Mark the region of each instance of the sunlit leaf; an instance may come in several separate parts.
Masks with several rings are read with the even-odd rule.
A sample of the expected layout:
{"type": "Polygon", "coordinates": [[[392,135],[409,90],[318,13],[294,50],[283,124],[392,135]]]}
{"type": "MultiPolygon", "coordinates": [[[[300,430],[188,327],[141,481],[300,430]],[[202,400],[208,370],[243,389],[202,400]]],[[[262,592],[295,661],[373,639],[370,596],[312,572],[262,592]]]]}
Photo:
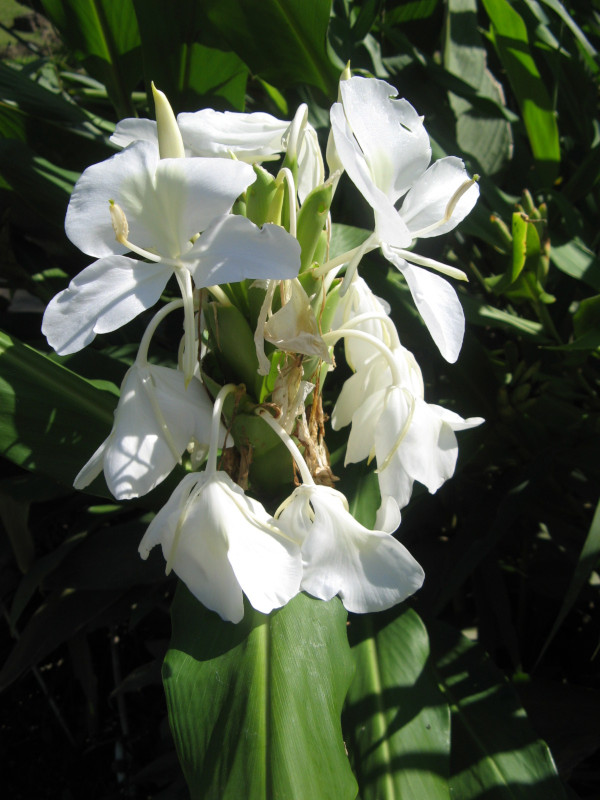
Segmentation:
{"type": "Polygon", "coordinates": [[[409,608],[399,615],[398,611],[351,617],[349,629],[349,637],[356,664],[356,672],[347,697],[344,719],[362,800],[390,800],[407,797],[447,800],[451,797],[448,783],[450,763],[450,711],[437,685],[437,679],[431,664],[427,631],[416,613],[409,608]]]}
{"type": "Polygon", "coordinates": [[[357,788],[345,752],[340,723],[341,706],[352,676],[352,662],[346,636],[346,613],[337,598],[327,603],[300,594],[281,609],[265,617],[247,606],[244,620],[236,625],[224,622],[215,614],[206,610],[180,583],[172,612],[173,635],[162,671],[174,739],[193,800],[268,800],[275,798],[334,800],[354,800],[357,788]]]}

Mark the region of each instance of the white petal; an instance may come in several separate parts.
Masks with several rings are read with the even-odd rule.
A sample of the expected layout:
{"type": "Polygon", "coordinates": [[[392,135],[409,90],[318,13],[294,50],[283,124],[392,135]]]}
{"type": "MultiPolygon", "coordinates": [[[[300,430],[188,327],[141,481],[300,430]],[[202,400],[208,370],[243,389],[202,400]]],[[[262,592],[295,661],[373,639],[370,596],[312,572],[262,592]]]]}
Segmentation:
{"type": "Polygon", "coordinates": [[[110,141],[114,144],[120,147],[124,147],[136,141],[148,141],[154,144],[158,149],[157,125],[155,120],[132,118],[128,118],[117,123],[114,133],[110,136],[110,141]]]}
{"type": "Polygon", "coordinates": [[[114,254],[126,253],[127,249],[116,241],[110,214],[110,199],[121,206],[126,214],[131,227],[143,204],[143,198],[152,192],[155,169],[159,159],[157,147],[148,141],[136,143],[106,160],[87,168],[77,182],[73,191],[66,214],[65,227],[68,238],[84,253],[97,258],[114,254]],[[127,192],[123,195],[120,190],[124,182],[128,184],[127,192]]]}
{"type": "Polygon", "coordinates": [[[305,129],[298,160],[298,196],[301,204],[309,193],[324,182],[324,165],[319,142],[315,129],[308,123],[305,129]]]}
{"type": "Polygon", "coordinates": [[[193,113],[180,113],[177,118],[184,142],[193,155],[210,157],[215,156],[230,158],[232,152],[241,160],[253,163],[265,157],[282,151],[282,137],[289,126],[289,122],[279,120],[267,113],[259,112],[249,114],[234,112],[219,112],[212,109],[204,109],[193,113]]]}
{"type": "Polygon", "coordinates": [[[116,330],[156,303],[163,291],[171,274],[171,269],[161,264],[143,263],[124,256],[110,256],[94,262],[73,279],[67,288],[53,298],[46,309],[43,320],[42,329],[50,344],[60,356],[78,351],[90,343],[97,333],[104,333],[116,330]]]}
{"type": "MultiPolygon", "coordinates": [[[[438,222],[443,219],[447,206],[455,193],[469,178],[461,158],[447,157],[435,162],[414,184],[404,199],[400,211],[400,215],[411,232],[416,232],[438,222]]],[[[449,220],[428,233],[419,234],[421,239],[441,235],[451,230],[464,219],[474,206],[479,196],[479,186],[473,183],[458,201],[449,220]]]]}
{"type": "Polygon", "coordinates": [[[115,422],[111,442],[105,453],[104,468],[107,484],[112,494],[118,499],[129,499],[147,494],[171,472],[198,428],[197,417],[203,418],[205,436],[209,436],[212,404],[200,382],[194,377],[186,389],[184,375],[180,371],[158,366],[141,367],[135,364],[128,372],[123,382],[120,399],[115,415],[115,422]]]}
{"type": "Polygon", "coordinates": [[[154,519],[140,543],[139,550],[142,557],[146,558],[151,548],[157,544],[161,544],[164,557],[167,562],[172,558],[172,568],[196,598],[208,608],[218,613],[224,620],[236,623],[242,619],[244,614],[242,590],[227,556],[227,539],[222,528],[218,494],[215,498],[212,492],[204,493],[207,478],[206,473],[196,473],[185,477],[162,509],[154,519]],[[179,525],[178,541],[174,540],[179,525]]]}
{"type": "Polygon", "coordinates": [[[399,247],[407,247],[413,240],[405,224],[398,214],[391,201],[382,190],[378,188],[371,174],[363,154],[352,134],[345,117],[343,107],[339,102],[332,106],[330,114],[333,134],[338,155],[347,173],[358,189],[376,213],[377,225],[377,234],[379,239],[399,247]]]}
{"type": "Polygon", "coordinates": [[[355,77],[339,83],[344,110],[349,125],[363,152],[372,177],[376,184],[394,204],[398,199],[426,169],[431,157],[429,138],[423,124],[423,119],[405,99],[394,99],[398,93],[395,87],[381,80],[355,77]]]}
{"type": "Polygon", "coordinates": [[[298,592],[301,578],[301,563],[299,547],[280,533],[261,505],[246,496],[223,471],[212,474],[203,473],[186,476],[149,528],[140,545],[140,552],[144,558],[153,545],[161,542],[165,559],[172,561],[173,569],[199,600],[226,620],[237,622],[243,618],[242,588],[253,606],[264,614],[284,604],[298,592]],[[179,540],[175,542],[175,531],[179,525],[179,540]]]}
{"type": "Polygon", "coordinates": [[[401,517],[399,505],[395,498],[384,494],[381,499],[381,504],[376,516],[375,529],[389,533],[393,533],[399,526],[401,522],[401,517]]]}
{"type": "MultiPolygon", "coordinates": [[[[347,510],[344,497],[337,491],[321,486],[303,486],[296,490],[292,501],[280,516],[280,524],[286,529],[287,521],[292,519],[292,505],[298,501],[305,509],[307,494],[314,511],[314,519],[304,514],[303,521],[306,533],[302,547],[303,565],[302,588],[316,597],[328,601],[338,593],[348,611],[356,613],[384,610],[402,601],[415,592],[422,584],[424,576],[422,569],[403,546],[389,534],[379,531],[370,531],[358,523],[347,510]]],[[[294,519],[298,525],[298,515],[294,513],[294,519]]]]}
{"type": "Polygon", "coordinates": [[[266,224],[259,228],[244,217],[236,215],[221,216],[201,236],[183,259],[191,272],[196,288],[251,279],[291,279],[297,275],[300,265],[300,247],[298,241],[278,225],[266,224]]]}
{"type": "Polygon", "coordinates": [[[387,389],[383,389],[373,394],[366,395],[352,418],[352,426],[348,440],[345,460],[345,464],[358,462],[373,455],[375,450],[375,431],[384,406],[387,389]]]}
{"type": "Polygon", "coordinates": [[[403,258],[397,255],[392,248],[382,246],[382,252],[404,275],[416,306],[441,354],[448,362],[453,363],[457,360],[463,341],[465,325],[463,310],[457,295],[450,283],[443,278],[422,268],[410,264],[403,258]]]}
{"type": "Polygon", "coordinates": [[[73,485],[75,489],[81,490],[85,488],[95,480],[99,476],[103,469],[103,461],[105,451],[111,440],[112,432],[109,436],[97,449],[88,461],[82,468],[74,479],[73,485]]]}

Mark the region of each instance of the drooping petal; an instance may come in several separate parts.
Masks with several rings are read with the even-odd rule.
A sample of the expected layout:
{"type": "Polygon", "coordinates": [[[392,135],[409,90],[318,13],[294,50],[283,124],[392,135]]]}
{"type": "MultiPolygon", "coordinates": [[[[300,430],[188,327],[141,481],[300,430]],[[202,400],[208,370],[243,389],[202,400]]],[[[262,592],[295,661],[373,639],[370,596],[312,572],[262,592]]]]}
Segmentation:
{"type": "Polygon", "coordinates": [[[303,203],[308,194],[314,189],[323,184],[325,178],[324,173],[324,165],[317,134],[313,126],[308,123],[305,128],[298,160],[298,196],[301,204],[303,203]]]}
{"type": "Polygon", "coordinates": [[[101,444],[82,468],[74,479],[73,484],[74,488],[78,490],[82,490],[92,483],[103,471],[104,457],[105,452],[111,440],[112,431],[108,438],[101,444]]]}
{"type": "Polygon", "coordinates": [[[203,233],[183,259],[192,275],[196,288],[251,279],[291,279],[297,275],[300,267],[300,247],[298,241],[278,225],[266,224],[259,228],[246,218],[238,215],[227,215],[219,218],[203,233]]]}
{"type": "Polygon", "coordinates": [[[243,593],[227,556],[227,540],[222,534],[218,507],[214,507],[210,493],[202,500],[202,486],[206,479],[206,473],[195,473],[185,477],[153,520],[140,543],[139,551],[142,558],[147,558],[151,549],[160,543],[165,559],[194,596],[208,608],[219,614],[224,620],[238,623],[244,616],[243,593]]]}
{"type": "Polygon", "coordinates": [[[243,616],[243,591],[256,609],[265,614],[289,601],[299,590],[301,575],[301,562],[299,547],[283,535],[260,504],[252,500],[224,472],[208,473],[204,472],[186,476],[151,525],[140,543],[140,554],[145,558],[153,546],[160,543],[165,557],[176,573],[199,600],[226,620],[239,623],[243,616]]]}
{"type": "MultiPolygon", "coordinates": [[[[434,225],[443,219],[448,205],[456,192],[470,180],[461,158],[447,157],[438,160],[428,168],[426,172],[417,179],[404,199],[400,211],[400,215],[412,233],[422,230],[434,225]]],[[[479,186],[474,182],[458,200],[448,221],[427,232],[420,233],[418,238],[427,238],[444,234],[456,227],[471,211],[479,197],[479,186]]]]}
{"type": "Polygon", "coordinates": [[[347,509],[345,499],[342,494],[325,486],[302,486],[295,490],[291,500],[280,515],[279,522],[291,535],[302,542],[303,571],[302,588],[314,596],[327,601],[339,594],[345,607],[353,613],[366,613],[390,608],[415,592],[422,584],[424,576],[422,569],[406,549],[395,539],[385,532],[368,530],[354,519],[347,509]],[[309,512],[307,500],[312,508],[313,514],[309,512]]]}
{"type": "Polygon", "coordinates": [[[456,292],[449,282],[443,278],[427,270],[410,264],[395,252],[393,248],[382,245],[382,251],[385,257],[395,265],[404,276],[406,280],[417,308],[441,354],[448,362],[453,363],[457,360],[462,344],[465,328],[464,313],[456,292]]]}
{"type": "Polygon", "coordinates": [[[221,112],[210,109],[203,109],[196,112],[185,112],[178,115],[178,122],[185,144],[193,155],[199,156],[231,158],[232,152],[239,159],[248,163],[256,163],[266,157],[282,151],[282,137],[289,126],[289,122],[279,120],[268,113],[260,112],[251,113],[221,112]]]}
{"type": "Polygon", "coordinates": [[[384,81],[359,77],[339,82],[344,111],[350,127],[359,144],[373,180],[378,188],[385,193],[393,205],[426,169],[431,158],[431,150],[427,133],[423,125],[423,120],[406,99],[397,99],[397,89],[384,81]]]}
{"type": "Polygon", "coordinates": [[[67,288],[53,298],[46,309],[42,324],[42,331],[59,356],[76,352],[90,343],[97,333],[104,333],[116,330],[156,303],[160,297],[173,270],[161,264],[145,263],[123,256],[109,256],[93,263],[76,276],[67,288]]]}
{"type": "MultiPolygon", "coordinates": [[[[145,367],[134,365],[128,373],[123,383],[120,400],[115,415],[113,435],[104,457],[104,470],[107,484],[112,494],[118,499],[129,499],[142,496],[150,491],[167,477],[178,462],[182,454],[199,427],[197,419],[202,418],[204,435],[210,437],[210,421],[212,413],[212,404],[198,379],[193,378],[186,389],[184,375],[180,371],[154,365],[145,367]]],[[[210,438],[205,438],[202,443],[207,445],[210,438]]]]}
{"type": "Polygon", "coordinates": [[[264,338],[282,351],[310,355],[315,355],[327,363],[332,363],[328,348],[319,332],[319,327],[307,294],[299,281],[291,281],[291,297],[268,321],[264,326],[264,338]]]}
{"type": "Polygon", "coordinates": [[[383,389],[371,394],[367,394],[352,417],[352,427],[348,439],[345,460],[345,465],[358,462],[375,454],[375,432],[384,406],[387,389],[383,389]]]}

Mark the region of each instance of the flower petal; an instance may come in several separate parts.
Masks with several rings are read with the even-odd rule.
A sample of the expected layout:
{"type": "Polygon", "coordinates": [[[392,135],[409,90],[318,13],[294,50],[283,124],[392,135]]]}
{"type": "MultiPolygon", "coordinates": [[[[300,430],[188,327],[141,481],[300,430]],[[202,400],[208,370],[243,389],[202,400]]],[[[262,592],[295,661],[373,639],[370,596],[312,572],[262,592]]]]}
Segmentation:
{"type": "Polygon", "coordinates": [[[406,279],[416,306],[441,354],[448,362],[453,363],[457,360],[463,341],[465,326],[464,315],[461,304],[455,291],[448,281],[429,271],[410,264],[391,249],[383,244],[382,249],[384,256],[396,266],[406,279]]]}
{"type": "Polygon", "coordinates": [[[96,333],[104,333],[116,330],[156,303],[168,282],[172,269],[161,264],[146,264],[124,256],[110,256],[94,262],[73,279],[67,288],[53,298],[46,309],[42,324],[42,331],[50,344],[60,356],[78,351],[94,340],[96,333]]]}
{"type": "Polygon", "coordinates": [[[110,140],[115,145],[123,148],[136,141],[148,141],[154,144],[158,150],[157,124],[155,120],[135,118],[127,118],[117,123],[114,133],[111,135],[110,140]]]}
{"type": "Polygon", "coordinates": [[[179,114],[177,118],[184,142],[193,155],[211,157],[218,156],[230,159],[233,152],[239,159],[248,163],[254,163],[261,160],[265,157],[282,151],[282,137],[289,126],[289,122],[279,120],[268,113],[258,112],[248,114],[228,111],[221,112],[206,108],[193,113],[185,112],[179,114]]]}
{"type": "MultiPolygon", "coordinates": [[[[347,610],[356,613],[384,610],[400,602],[420,588],[424,577],[423,570],[405,548],[389,534],[379,531],[370,531],[358,523],[347,510],[345,500],[342,494],[325,486],[302,486],[295,490],[290,503],[278,519],[284,530],[292,519],[306,531],[302,546],[303,568],[302,588],[314,596],[327,601],[338,594],[347,610]],[[307,496],[314,512],[314,517],[307,515],[305,510],[307,496]],[[300,516],[293,507],[297,502],[301,507],[300,516]]],[[[290,530],[290,534],[302,539],[302,532],[290,530]]]]}
{"type": "Polygon", "coordinates": [[[192,274],[196,288],[251,279],[290,279],[296,276],[300,267],[300,246],[297,240],[277,225],[266,224],[259,228],[246,218],[238,215],[226,215],[217,219],[199,238],[183,259],[192,274]]]}
{"type": "Polygon", "coordinates": [[[360,146],[374,183],[394,204],[426,169],[431,159],[431,150],[427,133],[423,125],[423,120],[406,99],[396,99],[397,89],[384,81],[360,77],[355,77],[339,83],[344,111],[350,127],[360,146]]]}
{"type": "MultiPolygon", "coordinates": [[[[412,233],[433,225],[443,219],[447,207],[456,191],[470,179],[461,158],[447,157],[438,160],[416,181],[405,197],[400,211],[400,215],[412,233]]],[[[449,220],[428,233],[419,234],[419,238],[426,238],[441,235],[451,230],[462,221],[473,208],[479,196],[479,186],[474,182],[457,202],[449,220]]]]}

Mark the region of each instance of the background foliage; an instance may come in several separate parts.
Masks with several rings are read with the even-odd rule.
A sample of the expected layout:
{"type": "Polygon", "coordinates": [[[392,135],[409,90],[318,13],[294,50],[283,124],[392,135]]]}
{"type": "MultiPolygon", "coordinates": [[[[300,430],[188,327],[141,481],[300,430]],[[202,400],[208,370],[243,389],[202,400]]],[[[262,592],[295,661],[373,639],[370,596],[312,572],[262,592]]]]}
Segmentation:
{"type": "MultiPolygon", "coordinates": [[[[12,45],[0,67],[0,245],[1,249],[0,344],[0,564],[2,608],[3,778],[13,797],[186,797],[186,791],[168,728],[160,672],[170,633],[169,610],[176,586],[156,554],[143,564],[136,547],[152,512],[168,497],[169,485],[136,502],[114,503],[100,480],[89,494],[73,493],[71,479],[109,430],[121,378],[133,358],[143,320],[97,341],[83,353],[59,359],[49,352],[40,332],[41,313],[49,298],[87,263],[64,236],[63,222],[70,191],[82,169],[114,152],[107,139],[118,118],[154,115],[148,96],[150,79],[168,94],[176,112],[207,106],[291,116],[299,102],[308,102],[313,123],[324,133],[339,74],[348,59],[355,71],[388,79],[425,117],[436,155],[460,154],[481,179],[481,202],[453,236],[427,240],[428,255],[454,262],[469,274],[470,284],[459,289],[467,317],[466,343],[456,366],[443,363],[414,311],[400,276],[373,254],[362,269],[372,288],[389,301],[402,339],[423,367],[428,399],[486,419],[484,427],[461,434],[458,474],[434,496],[418,493],[404,514],[400,537],[426,569],[427,583],[409,607],[349,621],[349,658],[361,665],[344,704],[342,730],[363,800],[392,797],[475,800],[600,797],[598,557],[600,551],[598,354],[600,346],[600,263],[597,256],[600,164],[599,82],[600,4],[595,0],[355,0],[261,0],[260,4],[205,0],[41,0],[34,4],[38,37],[15,26],[12,33],[31,44],[12,45]]],[[[348,184],[335,197],[335,248],[345,250],[371,222],[371,213],[348,184]]],[[[377,482],[360,466],[344,471],[341,486],[360,520],[373,522],[377,482]]],[[[266,631],[263,621],[248,616],[251,661],[266,631]]],[[[328,433],[334,464],[342,475],[343,436],[328,433]]],[[[156,359],[169,359],[168,327],[156,359]]],[[[344,697],[351,667],[332,691],[344,697]]],[[[345,376],[333,375],[332,398],[345,376]]],[[[342,797],[332,777],[331,798],[342,797]]]]}

